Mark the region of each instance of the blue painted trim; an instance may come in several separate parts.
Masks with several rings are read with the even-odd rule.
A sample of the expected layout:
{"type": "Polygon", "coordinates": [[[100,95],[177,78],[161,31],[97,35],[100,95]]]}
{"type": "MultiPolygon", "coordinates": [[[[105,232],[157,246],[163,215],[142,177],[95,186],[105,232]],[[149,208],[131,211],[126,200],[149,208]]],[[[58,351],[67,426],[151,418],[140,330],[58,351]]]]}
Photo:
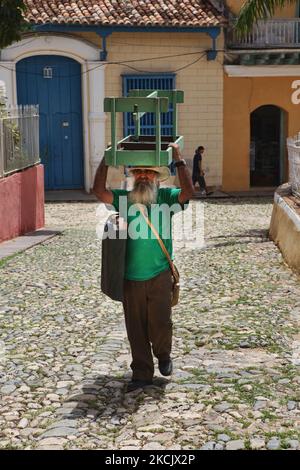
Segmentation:
{"type": "Polygon", "coordinates": [[[147,72],[144,76],[142,73],[135,73],[131,74],[125,73],[121,74],[121,77],[130,78],[137,78],[146,77],[144,78],[151,77],[155,77],[160,78],[158,77],[167,78],[172,78],[176,77],[176,74],[173,72],[156,72],[152,73],[147,72]]]}
{"type": "Polygon", "coordinates": [[[208,61],[215,60],[217,56],[217,51],[215,50],[210,50],[206,52],[207,56],[207,59],[208,61]]]}
{"type": "Polygon", "coordinates": [[[219,35],[221,31],[221,29],[219,28],[209,28],[209,31],[207,31],[207,35],[208,33],[210,37],[214,40],[216,40],[216,39],[219,35]]]}
{"type": "Polygon", "coordinates": [[[100,61],[107,61],[107,54],[106,39],[107,35],[101,35],[102,43],[102,49],[100,53],[100,61]]]}
{"type": "Polygon", "coordinates": [[[34,25],[33,27],[36,31],[55,32],[82,31],[89,31],[98,33],[100,35],[108,35],[114,32],[186,32],[193,32],[198,33],[200,32],[209,34],[212,37],[217,37],[220,33],[222,27],[159,27],[155,26],[151,27],[142,27],[120,26],[115,26],[105,27],[94,25],[83,25],[65,24],[61,25],[47,24],[42,25],[34,25]]]}
{"type": "Polygon", "coordinates": [[[36,25],[32,28],[39,32],[74,32],[78,31],[85,32],[94,32],[102,38],[102,50],[100,53],[100,61],[106,61],[108,53],[106,46],[106,38],[114,32],[160,32],[187,33],[185,32],[194,33],[205,33],[209,35],[212,40],[212,49],[207,52],[207,60],[215,60],[217,56],[216,45],[216,39],[219,35],[221,31],[221,27],[198,27],[194,28],[182,27],[143,27],[115,26],[105,27],[94,25],[76,25],[68,24],[60,25],[47,24],[43,25],[36,25]]]}
{"type": "Polygon", "coordinates": [[[208,61],[215,60],[217,56],[216,45],[216,40],[220,33],[220,29],[219,32],[213,31],[212,31],[208,33],[212,39],[212,49],[208,51],[207,52],[207,59],[208,61]]]}

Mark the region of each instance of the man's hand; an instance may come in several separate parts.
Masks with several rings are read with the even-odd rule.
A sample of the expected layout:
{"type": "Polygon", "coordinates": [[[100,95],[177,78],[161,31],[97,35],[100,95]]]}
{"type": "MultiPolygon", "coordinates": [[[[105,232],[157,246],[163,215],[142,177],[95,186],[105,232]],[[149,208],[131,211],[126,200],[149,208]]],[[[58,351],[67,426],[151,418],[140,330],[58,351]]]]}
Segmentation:
{"type": "Polygon", "coordinates": [[[182,156],[181,155],[181,151],[179,145],[175,143],[171,143],[170,142],[169,147],[172,147],[173,151],[173,159],[174,161],[178,161],[180,160],[182,156]]]}
{"type": "MultiPolygon", "coordinates": [[[[179,203],[183,204],[193,196],[194,190],[191,177],[187,166],[185,165],[177,168],[179,180],[181,191],[178,196],[179,203]]],[[[180,148],[178,144],[174,143],[170,143],[168,147],[172,147],[173,151],[173,161],[180,161],[182,158],[180,148]]]]}
{"type": "Polygon", "coordinates": [[[107,177],[108,167],[105,163],[105,161],[104,156],[96,172],[93,188],[93,192],[99,200],[103,202],[108,204],[112,204],[113,202],[113,193],[109,190],[106,189],[106,181],[107,177]]]}

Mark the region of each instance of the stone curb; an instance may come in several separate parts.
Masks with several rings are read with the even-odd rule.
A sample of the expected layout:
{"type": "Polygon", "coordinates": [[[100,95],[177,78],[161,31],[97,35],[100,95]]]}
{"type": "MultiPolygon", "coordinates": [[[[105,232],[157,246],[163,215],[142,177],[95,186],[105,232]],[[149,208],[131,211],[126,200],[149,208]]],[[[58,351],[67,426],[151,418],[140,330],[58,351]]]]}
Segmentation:
{"type": "Polygon", "coordinates": [[[26,234],[4,242],[0,243],[0,260],[26,250],[34,246],[44,242],[49,239],[63,232],[57,229],[43,228],[26,234]]]}

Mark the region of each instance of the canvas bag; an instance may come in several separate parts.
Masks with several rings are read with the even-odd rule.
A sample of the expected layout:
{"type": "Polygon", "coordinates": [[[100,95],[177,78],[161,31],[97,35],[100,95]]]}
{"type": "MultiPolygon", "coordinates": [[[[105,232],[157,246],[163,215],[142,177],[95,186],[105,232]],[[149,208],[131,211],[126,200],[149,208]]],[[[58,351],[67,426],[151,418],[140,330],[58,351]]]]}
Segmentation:
{"type": "Polygon", "coordinates": [[[123,302],[123,291],[125,267],[126,246],[127,238],[127,227],[122,218],[117,213],[109,216],[104,227],[104,231],[102,241],[101,281],[101,291],[113,300],[123,302]]]}

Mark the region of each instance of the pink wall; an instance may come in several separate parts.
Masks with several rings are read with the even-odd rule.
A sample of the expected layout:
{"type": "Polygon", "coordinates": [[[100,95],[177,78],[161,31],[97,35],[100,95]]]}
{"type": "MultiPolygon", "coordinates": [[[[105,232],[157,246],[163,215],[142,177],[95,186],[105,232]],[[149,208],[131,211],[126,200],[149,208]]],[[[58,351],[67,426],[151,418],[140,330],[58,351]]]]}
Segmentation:
{"type": "Polygon", "coordinates": [[[44,213],[44,168],[42,164],[29,168],[4,178],[0,180],[0,242],[11,239],[23,234],[37,229],[43,227],[45,222],[44,213]]]}

